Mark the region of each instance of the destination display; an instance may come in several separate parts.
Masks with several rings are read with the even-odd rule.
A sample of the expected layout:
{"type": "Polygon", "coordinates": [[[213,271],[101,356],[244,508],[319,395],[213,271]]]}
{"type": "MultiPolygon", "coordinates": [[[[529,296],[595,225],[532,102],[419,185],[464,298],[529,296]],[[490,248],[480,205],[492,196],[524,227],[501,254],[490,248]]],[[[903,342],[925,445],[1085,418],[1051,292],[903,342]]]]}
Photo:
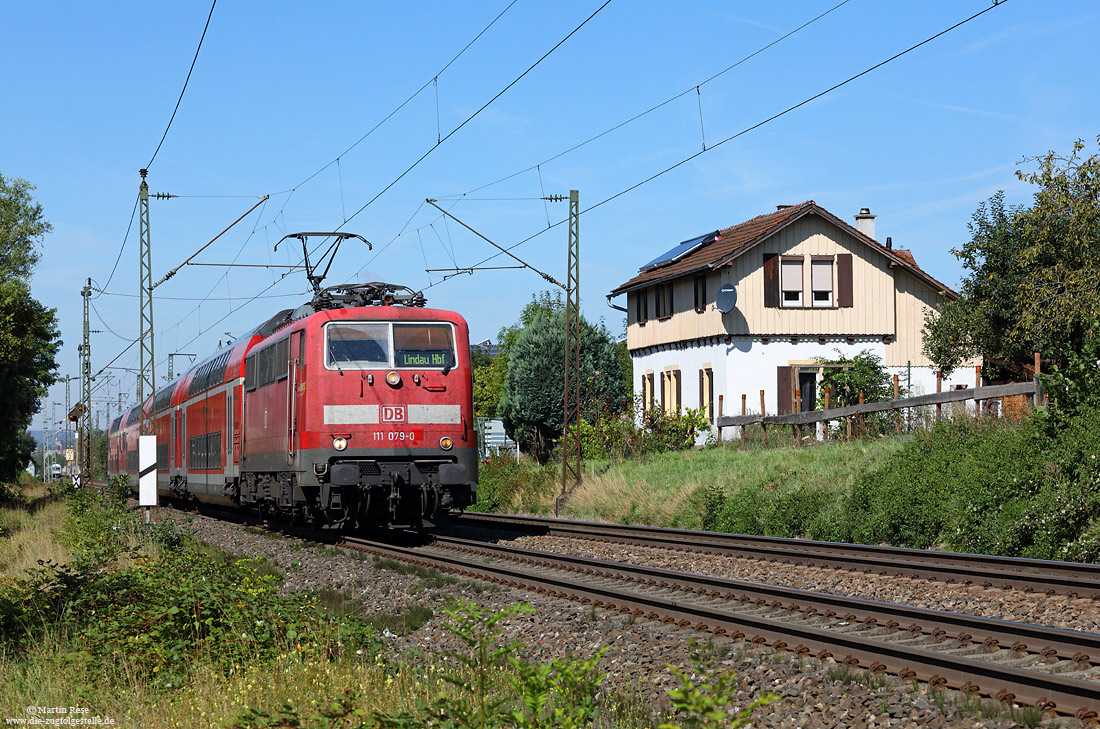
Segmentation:
{"type": "Polygon", "coordinates": [[[451,361],[451,352],[443,350],[396,350],[395,355],[395,365],[399,368],[445,368],[451,361]]]}

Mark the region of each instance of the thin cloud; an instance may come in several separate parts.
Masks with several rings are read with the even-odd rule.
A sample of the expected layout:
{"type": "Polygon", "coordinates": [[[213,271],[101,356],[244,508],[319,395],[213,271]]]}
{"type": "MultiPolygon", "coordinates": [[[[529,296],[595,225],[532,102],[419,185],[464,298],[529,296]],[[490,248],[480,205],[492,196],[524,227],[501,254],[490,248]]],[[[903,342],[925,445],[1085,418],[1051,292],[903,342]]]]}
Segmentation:
{"type": "Polygon", "coordinates": [[[926,100],[909,97],[898,96],[899,100],[945,110],[991,118],[995,118],[1022,124],[1027,123],[1030,121],[1020,116],[1002,112],[952,105],[926,100]]]}

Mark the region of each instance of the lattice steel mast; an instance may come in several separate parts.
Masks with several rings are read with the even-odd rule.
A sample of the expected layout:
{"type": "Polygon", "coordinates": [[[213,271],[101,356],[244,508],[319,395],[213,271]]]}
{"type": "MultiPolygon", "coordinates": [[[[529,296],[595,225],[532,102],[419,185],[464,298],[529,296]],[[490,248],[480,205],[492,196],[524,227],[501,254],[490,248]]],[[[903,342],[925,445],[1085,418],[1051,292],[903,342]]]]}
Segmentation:
{"type": "MultiPolygon", "coordinates": [[[[140,362],[137,380],[137,398],[139,408],[144,404],[146,389],[155,402],[156,389],[153,328],[153,319],[151,253],[149,215],[149,189],[146,181],[147,169],[140,169],[141,181],[139,189],[139,224],[140,240],[139,251],[140,273],[139,283],[140,337],[140,362]]],[[[153,434],[152,412],[147,413],[142,406],[140,434],[153,434]]]]}
{"type": "Polygon", "coordinates": [[[91,485],[93,476],[92,471],[92,455],[91,382],[90,338],[89,317],[89,307],[91,291],[91,278],[81,292],[83,299],[83,342],[80,350],[81,358],[81,399],[84,409],[78,424],[80,431],[80,463],[81,485],[91,485]]]}
{"type": "Polygon", "coordinates": [[[562,458],[563,463],[562,480],[562,491],[556,506],[556,513],[560,511],[560,505],[581,482],[580,401],[581,371],[580,358],[579,253],[579,191],[571,189],[569,200],[568,247],[566,294],[566,341],[564,387],[564,408],[562,458]]]}

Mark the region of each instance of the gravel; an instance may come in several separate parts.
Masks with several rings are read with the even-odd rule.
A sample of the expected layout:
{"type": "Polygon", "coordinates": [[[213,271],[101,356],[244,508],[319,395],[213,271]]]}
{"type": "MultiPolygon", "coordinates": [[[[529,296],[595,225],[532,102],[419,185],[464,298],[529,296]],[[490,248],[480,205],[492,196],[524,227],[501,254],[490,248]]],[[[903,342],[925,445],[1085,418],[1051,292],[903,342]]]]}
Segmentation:
{"type": "MultiPolygon", "coordinates": [[[[605,688],[644,700],[655,713],[668,712],[667,690],[677,684],[668,664],[691,669],[689,640],[712,645],[722,665],[738,673],[737,699],[742,707],[767,691],[780,699],[754,713],[750,726],[774,728],[979,727],[994,729],[1026,726],[1019,710],[981,711],[955,692],[940,692],[890,677],[873,677],[861,670],[850,671],[830,660],[822,662],[685,629],[576,604],[527,591],[493,586],[466,579],[446,582],[381,568],[363,555],[202,516],[191,517],[191,528],[201,540],[242,556],[263,557],[287,573],[282,590],[334,589],[354,595],[371,612],[383,614],[417,604],[431,609],[436,616],[406,636],[389,636],[391,654],[422,666],[439,659],[447,651],[463,652],[463,645],[442,625],[447,598],[466,598],[492,610],[527,601],[535,611],[514,616],[503,623],[504,640],[521,641],[528,661],[545,661],[572,653],[586,659],[603,646],[609,647],[600,667],[609,674],[605,688]]],[[[901,599],[930,607],[943,607],[923,585],[808,568],[789,569],[742,560],[674,554],[638,547],[617,547],[564,539],[558,548],[604,559],[625,559],[665,567],[749,579],[767,577],[774,583],[837,592],[848,589],[875,599],[901,599]]],[[[1020,605],[1035,598],[954,588],[949,598],[978,609],[979,598],[1013,606],[1011,615],[1058,614],[1020,605]]],[[[549,551],[552,538],[524,538],[513,542],[549,551]]],[[[1062,718],[1056,724],[1061,727],[1081,726],[1078,721],[1062,718]]],[[[1093,612],[1092,623],[1082,623],[1079,616],[1066,617],[1067,623],[1096,625],[1093,612]]],[[[942,597],[948,593],[938,584],[934,590],[942,597]]],[[[983,611],[1005,610],[990,603],[983,611]]]]}
{"type": "Polygon", "coordinates": [[[521,536],[492,540],[522,548],[575,555],[595,559],[624,562],[660,568],[893,603],[1093,633],[1100,631],[1100,600],[987,588],[975,585],[950,584],[911,578],[873,575],[828,568],[760,561],[747,558],[696,553],[687,551],[608,543],[582,538],[551,536],[521,536]]]}

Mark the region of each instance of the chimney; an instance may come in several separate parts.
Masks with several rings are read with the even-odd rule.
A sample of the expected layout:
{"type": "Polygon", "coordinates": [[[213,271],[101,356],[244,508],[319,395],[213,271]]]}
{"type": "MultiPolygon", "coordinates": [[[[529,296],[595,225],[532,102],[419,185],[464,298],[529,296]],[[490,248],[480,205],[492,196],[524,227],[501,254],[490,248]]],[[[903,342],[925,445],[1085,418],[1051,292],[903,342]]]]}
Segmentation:
{"type": "Polygon", "coordinates": [[[873,239],[875,238],[875,221],[876,215],[870,213],[869,208],[861,208],[860,212],[855,216],[855,226],[858,231],[873,239]]]}
{"type": "Polygon", "coordinates": [[[892,250],[893,247],[892,242],[892,237],[888,236],[886,240],[886,248],[892,250]]]}

